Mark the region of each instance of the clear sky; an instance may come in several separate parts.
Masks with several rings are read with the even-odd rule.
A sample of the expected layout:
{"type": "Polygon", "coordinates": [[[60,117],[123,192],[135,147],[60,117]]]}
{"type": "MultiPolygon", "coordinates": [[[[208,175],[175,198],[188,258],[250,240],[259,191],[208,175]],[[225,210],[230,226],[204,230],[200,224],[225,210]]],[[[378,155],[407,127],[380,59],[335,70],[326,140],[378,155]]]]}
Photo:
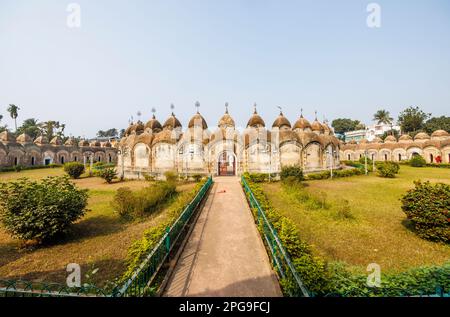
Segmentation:
{"type": "Polygon", "coordinates": [[[230,112],[238,125],[244,126],[251,114],[254,101],[267,124],[271,126],[280,105],[292,123],[304,108],[305,117],[313,119],[315,109],[321,118],[349,117],[369,123],[376,109],[385,108],[396,117],[401,110],[410,105],[418,105],[434,115],[450,115],[450,0],[405,1],[373,1],[351,0],[344,1],[194,0],[123,1],[101,0],[0,0],[0,111],[9,127],[14,125],[6,112],[7,104],[14,103],[21,108],[19,121],[31,117],[41,120],[58,120],[68,124],[65,132],[92,138],[99,129],[125,128],[131,115],[141,110],[145,122],[151,115],[151,108],[156,107],[159,121],[164,121],[170,113],[170,104],[175,103],[175,112],[184,126],[195,111],[194,103],[198,100],[201,104],[200,111],[213,128],[224,111],[224,102],[230,102],[230,112]],[[368,28],[366,7],[371,1],[381,5],[381,28],[368,28]],[[67,28],[67,4],[75,2],[81,6],[81,28],[67,28]]]}

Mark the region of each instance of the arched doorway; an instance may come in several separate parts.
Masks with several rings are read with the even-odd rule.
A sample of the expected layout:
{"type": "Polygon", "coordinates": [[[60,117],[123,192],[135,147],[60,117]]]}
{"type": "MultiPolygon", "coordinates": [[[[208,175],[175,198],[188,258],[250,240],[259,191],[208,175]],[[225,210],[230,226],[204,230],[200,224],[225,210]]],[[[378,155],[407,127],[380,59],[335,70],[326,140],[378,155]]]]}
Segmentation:
{"type": "Polygon", "coordinates": [[[218,168],[217,175],[220,176],[235,176],[236,174],[236,155],[232,152],[228,151],[224,151],[219,154],[218,161],[218,168]]]}

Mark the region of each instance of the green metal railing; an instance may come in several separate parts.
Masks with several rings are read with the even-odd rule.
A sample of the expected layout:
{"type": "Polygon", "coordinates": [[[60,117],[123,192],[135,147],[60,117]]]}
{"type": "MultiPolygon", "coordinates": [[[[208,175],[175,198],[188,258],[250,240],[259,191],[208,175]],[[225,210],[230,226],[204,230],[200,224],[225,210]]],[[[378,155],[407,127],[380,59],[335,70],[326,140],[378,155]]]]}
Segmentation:
{"type": "Polygon", "coordinates": [[[9,297],[138,297],[146,295],[161,268],[169,257],[169,255],[184,232],[187,224],[207,193],[213,182],[210,176],[191,202],[185,208],[181,214],[173,224],[165,230],[166,232],[131,277],[120,287],[115,287],[112,291],[108,291],[91,286],[75,288],[71,288],[61,284],[51,283],[40,283],[18,280],[0,280],[0,296],[9,297]]]}
{"type": "Polygon", "coordinates": [[[213,182],[212,178],[210,176],[205,184],[204,184],[195,197],[185,208],[179,217],[170,228],[167,228],[165,233],[156,246],[145,259],[133,275],[123,286],[118,292],[117,296],[126,296],[137,297],[145,295],[151,284],[162,266],[165,262],[177,241],[183,232],[183,230],[193,214],[200,204],[213,182]]]}
{"type": "Polygon", "coordinates": [[[241,177],[242,184],[251,208],[256,211],[256,222],[264,239],[266,247],[269,251],[272,260],[272,264],[280,278],[293,284],[295,291],[293,291],[288,295],[293,296],[311,297],[310,293],[304,285],[289,256],[287,252],[279,238],[275,229],[268,219],[264,211],[257,200],[244,177],[241,177]]]}

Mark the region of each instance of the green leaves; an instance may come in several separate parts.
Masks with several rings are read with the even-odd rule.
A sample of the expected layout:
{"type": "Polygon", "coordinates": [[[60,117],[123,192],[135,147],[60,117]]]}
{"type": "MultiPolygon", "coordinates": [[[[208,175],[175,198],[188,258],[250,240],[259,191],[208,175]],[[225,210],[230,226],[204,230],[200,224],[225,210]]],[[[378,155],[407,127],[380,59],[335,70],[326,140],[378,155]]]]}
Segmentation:
{"type": "Polygon", "coordinates": [[[40,243],[50,239],[59,234],[64,233],[73,222],[81,218],[85,213],[87,204],[88,194],[87,190],[78,189],[74,184],[69,181],[68,177],[48,177],[39,182],[29,180],[25,178],[12,182],[0,184],[0,220],[8,232],[14,237],[25,240],[35,240],[40,243]]]}
{"type": "Polygon", "coordinates": [[[418,235],[425,239],[436,241],[441,241],[445,243],[450,243],[450,185],[441,183],[433,184],[429,182],[424,183],[417,181],[414,189],[409,190],[406,195],[402,197],[402,209],[410,220],[412,220],[418,235]]]}
{"type": "Polygon", "coordinates": [[[70,162],[65,164],[64,165],[64,170],[71,178],[76,179],[77,179],[84,173],[85,169],[83,164],[82,163],[74,162],[70,162]]]}

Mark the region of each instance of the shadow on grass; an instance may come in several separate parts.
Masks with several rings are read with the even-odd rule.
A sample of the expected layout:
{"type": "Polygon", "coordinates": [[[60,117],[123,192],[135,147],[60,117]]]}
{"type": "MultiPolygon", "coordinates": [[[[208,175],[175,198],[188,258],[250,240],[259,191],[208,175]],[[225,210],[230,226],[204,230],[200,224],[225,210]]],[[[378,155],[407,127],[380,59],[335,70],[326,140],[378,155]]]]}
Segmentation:
{"type": "MultiPolygon", "coordinates": [[[[121,277],[126,268],[125,260],[109,259],[107,260],[102,260],[94,262],[80,264],[81,270],[81,284],[87,283],[92,284],[98,287],[104,287],[108,281],[111,282],[117,277],[121,277]],[[91,278],[87,278],[86,274],[92,271],[93,268],[98,269],[97,273],[93,274],[91,278]]],[[[29,281],[37,283],[49,283],[66,284],[66,279],[70,273],[66,271],[66,265],[58,270],[44,270],[29,272],[23,274],[13,275],[6,277],[0,277],[0,279],[9,280],[20,280],[29,281]]]]}

